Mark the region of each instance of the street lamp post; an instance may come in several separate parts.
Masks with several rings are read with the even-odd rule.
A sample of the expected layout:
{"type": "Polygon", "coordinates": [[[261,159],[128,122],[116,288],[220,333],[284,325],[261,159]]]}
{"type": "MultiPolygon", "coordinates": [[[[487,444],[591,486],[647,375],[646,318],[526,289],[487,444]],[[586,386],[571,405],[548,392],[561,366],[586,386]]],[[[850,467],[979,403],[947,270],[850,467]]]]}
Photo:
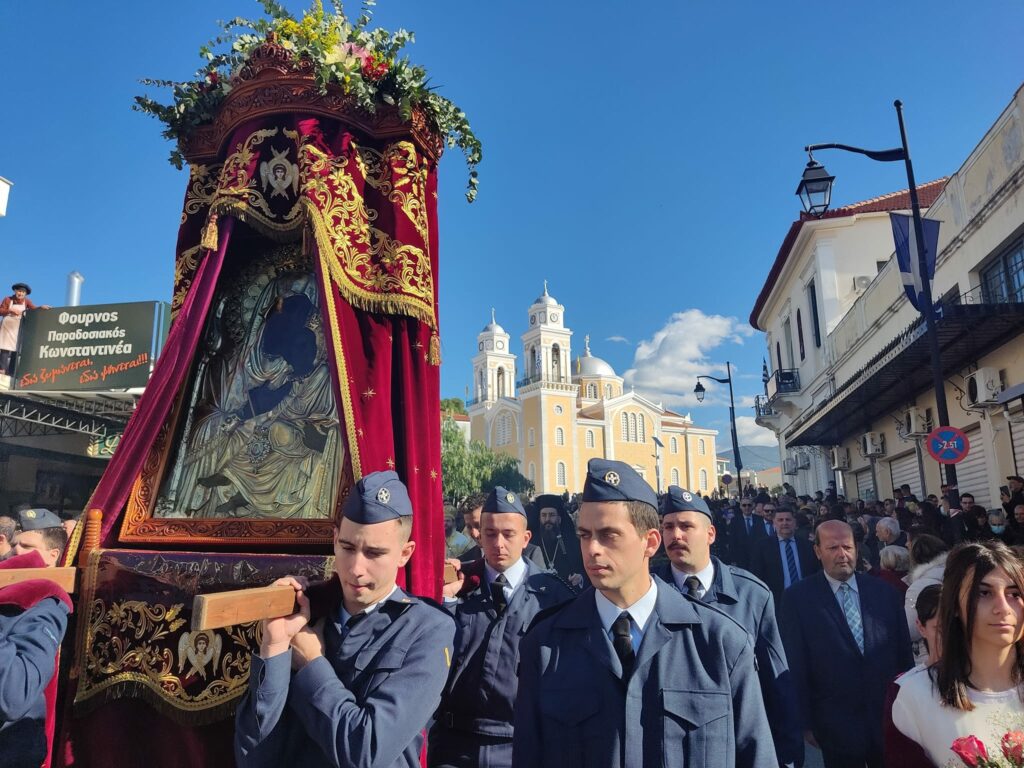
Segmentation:
{"type": "Polygon", "coordinates": [[[657,493],[660,495],[662,491],[661,478],[660,452],[664,445],[657,436],[652,436],[652,439],[655,445],[655,453],[653,456],[656,461],[655,468],[657,493]]]}
{"type": "Polygon", "coordinates": [[[728,384],[730,397],[730,420],[733,451],[737,477],[738,498],[742,498],[743,493],[741,472],[743,467],[739,449],[737,434],[731,366],[727,360],[727,377],[723,379],[707,375],[698,376],[694,392],[699,403],[703,402],[706,390],[701,383],[701,379],[709,379],[722,384],[728,384]]]}
{"type": "MultiPolygon", "coordinates": [[[[880,162],[904,162],[907,176],[915,238],[917,246],[918,270],[922,278],[922,299],[920,311],[924,315],[931,360],[933,383],[939,426],[950,425],[932,295],[918,194],[906,134],[901,101],[896,99],[894,106],[897,114],[901,140],[901,148],[874,151],[837,143],[807,145],[809,160],[797,192],[807,213],[820,217],[828,209],[834,177],[828,175],[824,168],[813,159],[814,150],[835,149],[861,154],[880,162]]],[[[955,494],[957,484],[956,465],[945,464],[946,482],[955,494]]]]}

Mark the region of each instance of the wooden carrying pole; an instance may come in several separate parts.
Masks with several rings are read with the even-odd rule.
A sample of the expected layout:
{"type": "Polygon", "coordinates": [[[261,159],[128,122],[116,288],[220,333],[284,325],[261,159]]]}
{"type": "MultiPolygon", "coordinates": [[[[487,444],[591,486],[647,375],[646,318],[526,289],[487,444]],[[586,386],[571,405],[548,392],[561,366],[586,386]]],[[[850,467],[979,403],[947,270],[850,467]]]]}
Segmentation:
{"type": "MultiPolygon", "coordinates": [[[[196,595],[193,603],[191,627],[192,631],[216,629],[237,624],[292,615],[299,610],[293,586],[270,586],[196,595]]],[[[308,592],[314,617],[325,614],[324,606],[329,605],[332,599],[325,587],[331,584],[337,585],[336,581],[311,586],[308,592]]],[[[454,567],[446,561],[444,572],[444,583],[450,583],[457,580],[457,573],[454,567]]]]}
{"type": "Polygon", "coordinates": [[[70,566],[64,567],[14,568],[0,570],[0,588],[30,580],[48,580],[54,582],[69,594],[75,591],[77,568],[70,566]]]}

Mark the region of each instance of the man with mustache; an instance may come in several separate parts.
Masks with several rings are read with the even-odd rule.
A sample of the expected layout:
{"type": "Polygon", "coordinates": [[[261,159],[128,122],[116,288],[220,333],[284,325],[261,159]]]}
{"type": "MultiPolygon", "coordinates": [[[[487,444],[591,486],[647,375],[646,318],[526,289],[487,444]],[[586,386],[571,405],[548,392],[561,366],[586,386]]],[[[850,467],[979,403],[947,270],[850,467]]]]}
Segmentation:
{"type": "Polygon", "coordinates": [[[755,671],[753,650],[745,630],[728,616],[699,602],[687,600],[675,588],[649,573],[650,560],[661,544],[656,494],[643,478],[624,462],[590,459],[577,526],[584,568],[594,588],[536,623],[520,644],[520,669],[513,742],[513,766],[524,768],[649,768],[685,765],[689,768],[763,768],[777,761],[755,671]]]}
{"type": "Polygon", "coordinates": [[[796,715],[796,699],[776,618],[774,599],[766,584],[742,568],[725,564],[710,552],[717,538],[712,513],[701,496],[671,484],[660,502],[661,530],[665,551],[670,561],[654,571],[657,576],[690,598],[710,605],[727,614],[745,628],[754,646],[760,685],[771,727],[779,765],[801,766],[804,758],[803,738],[796,715]]]}

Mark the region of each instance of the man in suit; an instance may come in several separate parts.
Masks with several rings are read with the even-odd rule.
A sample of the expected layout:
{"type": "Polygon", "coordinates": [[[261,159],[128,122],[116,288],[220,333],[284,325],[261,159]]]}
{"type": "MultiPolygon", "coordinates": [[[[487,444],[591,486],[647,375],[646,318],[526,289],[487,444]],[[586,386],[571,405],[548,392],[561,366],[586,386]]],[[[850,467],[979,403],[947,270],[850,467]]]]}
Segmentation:
{"type": "Polygon", "coordinates": [[[463,566],[458,580],[444,587],[446,607],[454,614],[457,626],[453,664],[429,740],[429,763],[432,768],[508,768],[512,759],[513,710],[518,684],[516,663],[521,637],[539,612],[573,599],[575,594],[561,579],[525,559],[524,552],[530,538],[525,510],[516,495],[499,485],[483,501],[480,537],[485,558],[463,566]]]}
{"type": "Polygon", "coordinates": [[[594,588],[538,622],[521,642],[519,688],[515,712],[513,765],[522,768],[649,768],[686,765],[690,768],[761,768],[777,761],[755,671],[753,650],[745,630],[728,616],[699,602],[687,600],[677,590],[649,573],[649,562],[661,544],[656,494],[627,463],[591,458],[577,523],[584,568],[594,588]]]}
{"type": "Polygon", "coordinates": [[[882,714],[888,685],[893,678],[913,666],[909,635],[900,595],[880,580],[856,573],[856,548],[851,527],[843,521],[821,522],[815,533],[815,552],[824,570],[793,585],[784,595],[780,617],[782,635],[798,695],[800,716],[808,743],[821,748],[826,768],[882,768],[882,714]]]}
{"type": "Polygon", "coordinates": [[[660,501],[661,529],[665,549],[670,561],[653,572],[666,583],[673,584],[685,595],[721,610],[743,626],[754,644],[759,680],[779,764],[785,766],[801,766],[804,758],[803,736],[797,717],[795,693],[776,619],[774,599],[766,585],[750,573],[735,566],[727,566],[711,554],[711,548],[718,535],[708,506],[699,496],[672,484],[660,501]]]}
{"type": "Polygon", "coordinates": [[[236,714],[235,755],[238,768],[253,766],[386,766],[390,768],[419,768],[423,730],[438,704],[449,670],[456,624],[446,611],[407,594],[396,585],[397,571],[407,563],[416,545],[410,538],[413,512],[408,492],[394,471],[372,472],[358,481],[345,500],[334,536],[334,572],[341,584],[342,600],[335,614],[310,625],[310,606],[302,584],[292,578],[278,580],[295,588],[300,611],[289,616],[264,621],[260,651],[252,656],[249,685],[236,714]]]}
{"type": "Polygon", "coordinates": [[[740,502],[740,514],[733,517],[728,529],[729,550],[732,563],[742,568],[749,568],[753,547],[756,542],[767,537],[763,523],[763,518],[754,512],[755,502],[748,497],[741,497],[740,502]]]}
{"type": "Polygon", "coordinates": [[[796,523],[794,511],[789,506],[780,506],[774,513],[773,520],[776,536],[770,538],[766,537],[757,541],[753,549],[750,570],[767,584],[773,595],[777,604],[781,603],[783,592],[792,585],[821,569],[810,542],[796,538],[796,523]]]}

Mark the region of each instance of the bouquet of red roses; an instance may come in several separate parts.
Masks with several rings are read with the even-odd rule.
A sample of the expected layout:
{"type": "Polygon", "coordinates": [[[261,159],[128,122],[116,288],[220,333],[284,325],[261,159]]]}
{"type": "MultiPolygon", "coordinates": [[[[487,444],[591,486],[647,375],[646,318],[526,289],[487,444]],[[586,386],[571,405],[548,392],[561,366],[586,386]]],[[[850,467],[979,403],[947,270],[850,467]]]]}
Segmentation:
{"type": "Polygon", "coordinates": [[[973,735],[959,738],[954,741],[951,746],[952,751],[957,755],[968,768],[1024,768],[1024,732],[1018,730],[1005,733],[1002,737],[1000,743],[1001,756],[990,756],[986,747],[983,742],[973,735]]]}

